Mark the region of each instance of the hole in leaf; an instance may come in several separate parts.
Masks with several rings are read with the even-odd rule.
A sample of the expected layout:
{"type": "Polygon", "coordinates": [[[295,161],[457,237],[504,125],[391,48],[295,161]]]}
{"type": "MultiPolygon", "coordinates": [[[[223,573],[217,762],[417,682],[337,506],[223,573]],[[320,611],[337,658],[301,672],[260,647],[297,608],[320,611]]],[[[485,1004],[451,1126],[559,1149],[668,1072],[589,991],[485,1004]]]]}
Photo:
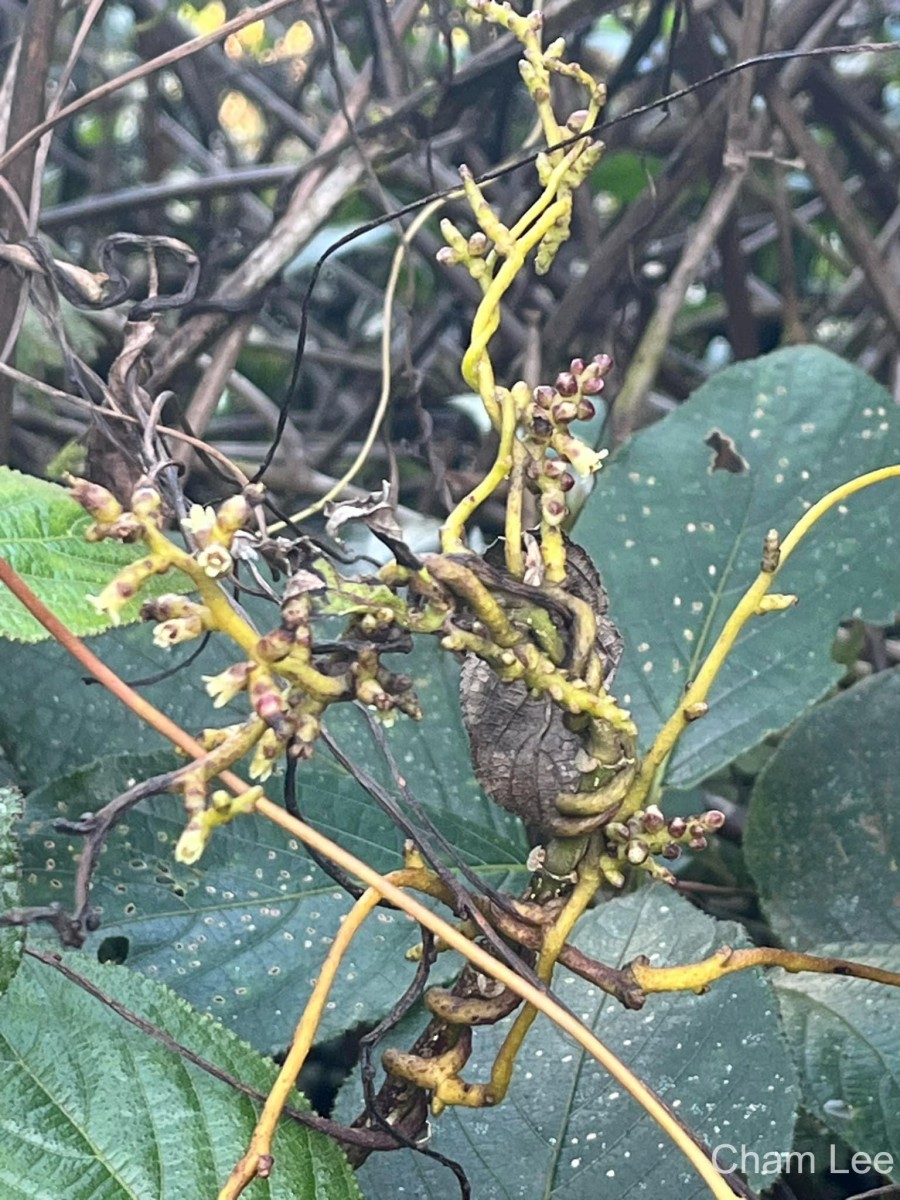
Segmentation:
{"type": "Polygon", "coordinates": [[[102,940],[97,952],[97,958],[100,963],[124,964],[127,959],[130,947],[130,942],[128,938],[123,936],[108,936],[102,940]]]}

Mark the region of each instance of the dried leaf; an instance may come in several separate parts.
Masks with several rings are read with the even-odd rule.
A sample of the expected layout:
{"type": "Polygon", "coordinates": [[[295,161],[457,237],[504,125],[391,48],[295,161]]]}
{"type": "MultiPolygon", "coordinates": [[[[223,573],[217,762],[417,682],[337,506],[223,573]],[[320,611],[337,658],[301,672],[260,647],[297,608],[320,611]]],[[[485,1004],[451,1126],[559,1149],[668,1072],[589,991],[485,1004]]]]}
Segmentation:
{"type": "Polygon", "coordinates": [[[384,481],[380,491],[371,493],[364,498],[334,502],[326,507],[327,522],[326,533],[340,543],[338,531],[346,522],[360,519],[376,536],[402,542],[403,534],[397,521],[388,483],[384,481]]]}
{"type": "MultiPolygon", "coordinates": [[[[582,773],[578,765],[582,743],[580,734],[567,726],[565,712],[546,695],[534,700],[523,682],[503,683],[486,662],[470,654],[464,662],[460,686],[462,716],[468,732],[476,776],[491,800],[516,814],[540,836],[552,833],[560,818],[554,801],[560,793],[578,791],[582,773]]],[[[622,652],[622,638],[607,614],[608,597],[594,564],[582,548],[567,541],[567,589],[575,596],[591,604],[598,622],[597,647],[606,661],[606,684],[611,683],[622,652]]],[[[492,550],[485,556],[491,561],[492,550]]]]}

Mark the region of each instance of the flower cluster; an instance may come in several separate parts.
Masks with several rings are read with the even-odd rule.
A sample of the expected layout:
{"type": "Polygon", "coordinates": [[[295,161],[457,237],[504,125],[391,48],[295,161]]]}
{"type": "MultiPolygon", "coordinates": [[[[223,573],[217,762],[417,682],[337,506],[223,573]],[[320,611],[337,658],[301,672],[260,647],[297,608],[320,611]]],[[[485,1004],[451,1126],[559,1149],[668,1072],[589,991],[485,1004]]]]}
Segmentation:
{"type": "Polygon", "coordinates": [[[609,853],[602,861],[606,878],[616,886],[623,886],[626,878],[621,866],[625,864],[649,871],[655,877],[669,883],[676,882],[673,873],[652,858],[656,854],[670,861],[680,858],[684,846],[694,850],[706,849],[708,843],[707,834],[721,828],[726,817],[720,810],[712,809],[696,816],[667,818],[655,804],[642,809],[638,809],[625,823],[613,822],[606,825],[605,830],[609,853]]]}
{"type": "Polygon", "coordinates": [[[590,397],[599,395],[603,389],[605,377],[614,365],[609,355],[599,354],[587,364],[580,358],[573,359],[568,370],[558,375],[554,386],[535,387],[525,411],[527,442],[536,450],[529,463],[528,473],[542,493],[542,515],[549,524],[559,526],[567,512],[564,494],[574,486],[574,479],[567,469],[570,465],[579,475],[586,476],[598,470],[607,454],[606,450],[596,451],[570,432],[569,425],[575,420],[588,421],[595,415],[595,407],[590,397]],[[545,454],[548,448],[554,452],[555,458],[545,454]]]}

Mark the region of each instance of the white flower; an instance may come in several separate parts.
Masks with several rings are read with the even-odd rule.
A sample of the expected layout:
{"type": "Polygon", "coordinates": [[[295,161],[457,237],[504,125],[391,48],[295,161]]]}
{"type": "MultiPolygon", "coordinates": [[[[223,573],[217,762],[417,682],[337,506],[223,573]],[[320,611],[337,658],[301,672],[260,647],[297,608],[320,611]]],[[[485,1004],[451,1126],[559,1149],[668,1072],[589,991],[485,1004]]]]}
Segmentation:
{"type": "Polygon", "coordinates": [[[213,699],[214,707],[218,708],[222,707],[237,696],[246,686],[251,664],[247,663],[234,664],[216,676],[202,676],[208,695],[213,699]]]}
{"type": "Polygon", "coordinates": [[[167,649],[179,643],[199,637],[203,633],[204,625],[200,616],[196,614],[190,614],[183,617],[170,619],[155,626],[153,633],[153,641],[155,645],[167,649]]]}
{"type": "Polygon", "coordinates": [[[193,535],[200,546],[204,547],[207,543],[210,534],[216,523],[216,515],[212,507],[193,504],[188,517],[182,519],[182,527],[185,532],[193,535]]]}
{"type": "Polygon", "coordinates": [[[233,568],[233,562],[231,554],[224,546],[216,544],[210,544],[200,551],[197,556],[197,561],[207,576],[213,579],[229,574],[233,568]]]}

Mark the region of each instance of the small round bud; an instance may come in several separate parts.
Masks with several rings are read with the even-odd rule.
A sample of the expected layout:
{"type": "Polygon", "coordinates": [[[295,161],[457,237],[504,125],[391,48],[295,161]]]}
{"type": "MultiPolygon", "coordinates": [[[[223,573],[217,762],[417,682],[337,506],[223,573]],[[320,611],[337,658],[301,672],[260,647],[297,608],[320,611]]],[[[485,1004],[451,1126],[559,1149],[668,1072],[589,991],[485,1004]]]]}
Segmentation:
{"type": "Polygon", "coordinates": [[[629,839],[630,835],[627,826],[618,822],[610,822],[606,827],[605,831],[608,840],[617,844],[625,844],[629,839]]]}
{"type": "Polygon", "coordinates": [[[253,698],[253,706],[258,716],[267,723],[275,723],[283,718],[283,712],[281,700],[274,692],[268,691],[253,698]]]}
{"type": "Polygon", "coordinates": [[[696,850],[702,850],[707,848],[708,844],[707,840],[705,836],[697,836],[691,838],[688,843],[690,848],[696,850]]]}
{"type": "Polygon", "coordinates": [[[551,412],[553,419],[560,424],[566,424],[576,419],[578,412],[578,405],[571,400],[562,400],[553,405],[551,412]]]}
{"type": "Polygon", "coordinates": [[[676,844],[669,844],[662,850],[662,855],[666,860],[674,861],[680,858],[682,851],[680,846],[676,844]]]}
{"type": "Polygon", "coordinates": [[[560,491],[544,495],[541,506],[544,519],[553,527],[560,526],[567,513],[567,508],[560,491]]]}
{"type": "Polygon", "coordinates": [[[145,477],[139,480],[131,496],[131,512],[138,518],[142,520],[156,520],[161,516],[162,508],[162,498],[159,490],[145,477]]]}
{"type": "Polygon", "coordinates": [[[683,818],[679,817],[673,817],[668,824],[668,833],[674,838],[679,838],[683,836],[687,828],[687,824],[683,818]]]}
{"type": "Polygon", "coordinates": [[[307,622],[309,618],[309,602],[306,597],[300,595],[290,597],[283,602],[281,608],[283,627],[289,631],[295,631],[307,622]]]}
{"type": "Polygon", "coordinates": [[[216,513],[216,522],[219,532],[226,536],[235,532],[243,527],[251,517],[252,511],[248,502],[243,495],[231,497],[221,504],[216,513]]]}
{"type": "Polygon", "coordinates": [[[486,253],[488,249],[489,243],[488,239],[482,231],[477,231],[470,236],[467,244],[469,252],[473,257],[483,257],[486,253]]]}
{"type": "Polygon", "coordinates": [[[646,808],[643,823],[644,832],[658,832],[665,826],[665,819],[661,810],[655,805],[651,805],[646,808]]]}
{"type": "Polygon", "coordinates": [[[614,361],[610,355],[606,354],[598,354],[592,358],[592,363],[598,367],[601,375],[605,376],[611,371],[614,365],[614,361]]]}
{"type": "Polygon", "coordinates": [[[456,265],[458,260],[455,252],[450,246],[443,246],[435,253],[435,259],[440,265],[447,266],[456,265]]]}
{"type": "Polygon", "coordinates": [[[256,644],[255,650],[257,655],[265,662],[279,662],[289,654],[294,644],[294,639],[291,632],[287,629],[278,629],[260,637],[256,644]]]}
{"type": "Polygon", "coordinates": [[[89,481],[67,473],[65,479],[70,488],[70,497],[80,505],[97,521],[104,524],[109,524],[117,520],[123,513],[122,507],[113,495],[106,489],[89,481]]]}
{"type": "Polygon", "coordinates": [[[533,389],[532,397],[535,404],[539,407],[548,411],[558,395],[557,390],[547,385],[542,385],[533,389]]]}
{"type": "Polygon", "coordinates": [[[633,840],[628,843],[626,854],[629,862],[633,865],[640,865],[646,861],[649,856],[649,849],[646,843],[637,840],[633,840]]]}
{"type": "Polygon", "coordinates": [[[596,409],[593,403],[586,398],[582,398],[577,407],[576,416],[577,419],[583,421],[591,420],[596,414],[596,409]]]}
{"type": "Polygon", "coordinates": [[[583,128],[588,117],[588,112],[584,109],[579,109],[572,112],[568,117],[566,121],[566,128],[573,133],[579,133],[583,128]]]}
{"type": "Polygon", "coordinates": [[[720,829],[724,824],[726,819],[725,815],[722,811],[713,809],[706,812],[701,816],[701,822],[705,829],[709,831],[720,829]]]}
{"type": "Polygon", "coordinates": [[[583,359],[579,358],[574,358],[570,363],[569,369],[572,375],[578,377],[585,371],[585,364],[583,359]]]}
{"type": "Polygon", "coordinates": [[[573,476],[567,472],[565,472],[559,477],[558,484],[563,492],[569,492],[575,485],[575,480],[573,476]]]}
{"type": "Polygon", "coordinates": [[[583,378],[582,385],[582,391],[584,395],[597,395],[601,393],[605,386],[604,380],[599,376],[583,378]]]}
{"type": "Polygon", "coordinates": [[[578,381],[572,373],[568,372],[561,372],[557,377],[555,384],[556,388],[560,395],[567,397],[575,396],[579,389],[578,381]]]}

